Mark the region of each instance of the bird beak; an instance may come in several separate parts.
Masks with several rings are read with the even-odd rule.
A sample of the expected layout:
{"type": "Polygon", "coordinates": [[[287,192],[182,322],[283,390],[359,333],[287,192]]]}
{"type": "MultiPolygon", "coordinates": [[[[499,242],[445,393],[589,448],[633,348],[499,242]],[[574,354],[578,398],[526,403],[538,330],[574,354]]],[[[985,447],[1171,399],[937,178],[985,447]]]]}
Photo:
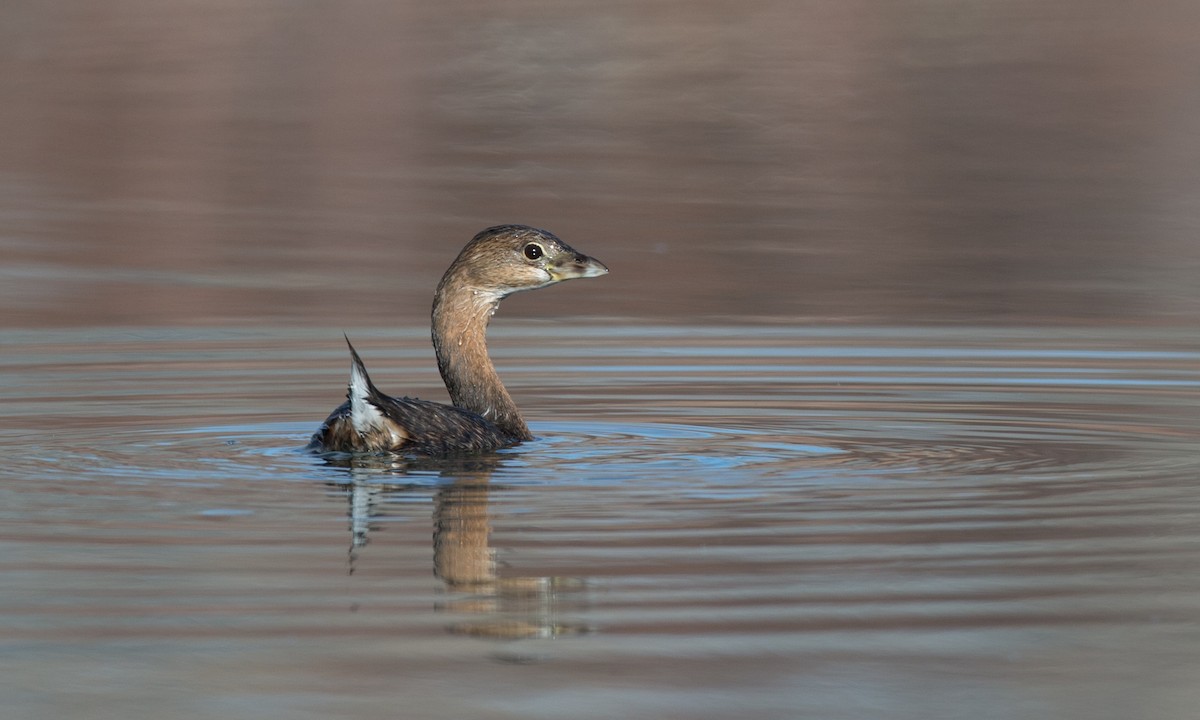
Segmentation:
{"type": "Polygon", "coordinates": [[[562,258],[547,266],[547,270],[555,282],[572,279],[581,278],[597,277],[608,273],[608,268],[598,260],[581,254],[576,253],[566,255],[562,258]]]}

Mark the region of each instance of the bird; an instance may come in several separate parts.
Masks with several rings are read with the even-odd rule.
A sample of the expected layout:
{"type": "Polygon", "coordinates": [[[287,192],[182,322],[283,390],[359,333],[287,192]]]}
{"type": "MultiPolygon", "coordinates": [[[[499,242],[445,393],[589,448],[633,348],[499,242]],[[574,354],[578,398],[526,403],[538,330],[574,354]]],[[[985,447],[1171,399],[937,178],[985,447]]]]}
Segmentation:
{"type": "Polygon", "coordinates": [[[596,277],[608,274],[608,267],[598,260],[578,252],[550,232],[525,225],[510,224],[493,226],[478,233],[462,250],[441,278],[434,295],[431,333],[439,370],[453,404],[449,405],[414,398],[387,396],[374,385],[362,360],[347,336],[352,363],[346,401],[335,409],[312,436],[307,449],[320,454],[372,454],[389,453],[419,456],[438,456],[488,452],[533,439],[523,417],[501,381],[487,352],[486,330],[502,299],[513,293],[541,288],[571,279],[596,277]]]}

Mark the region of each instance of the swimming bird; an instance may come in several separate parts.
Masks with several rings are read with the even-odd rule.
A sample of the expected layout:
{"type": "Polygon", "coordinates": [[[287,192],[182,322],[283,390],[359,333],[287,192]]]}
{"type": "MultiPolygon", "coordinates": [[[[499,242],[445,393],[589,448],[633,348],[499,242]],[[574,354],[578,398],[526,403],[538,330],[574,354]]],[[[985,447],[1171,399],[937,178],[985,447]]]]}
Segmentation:
{"type": "Polygon", "coordinates": [[[464,248],[443,275],[435,293],[432,311],[432,339],[440,373],[449,393],[452,405],[383,394],[373,384],[361,359],[347,338],[352,362],[346,402],[334,410],[312,437],[308,449],[321,453],[394,453],[430,456],[495,450],[533,438],[517,407],[501,381],[486,350],[486,329],[501,300],[513,293],[540,288],[571,279],[604,276],[609,269],[598,260],[579,253],[548,231],[522,225],[499,225],[480,232],[464,248]]]}

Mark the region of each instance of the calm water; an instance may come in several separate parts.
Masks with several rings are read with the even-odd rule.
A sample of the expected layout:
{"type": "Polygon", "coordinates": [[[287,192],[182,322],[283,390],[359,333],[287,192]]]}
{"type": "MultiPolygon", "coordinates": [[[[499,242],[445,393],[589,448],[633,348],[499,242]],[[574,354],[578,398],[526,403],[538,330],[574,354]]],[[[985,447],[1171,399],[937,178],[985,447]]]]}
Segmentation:
{"type": "Polygon", "coordinates": [[[1089,0],[763,0],[615,3],[557,0],[320,3],[5,0],[0,18],[0,717],[24,720],[493,718],[1173,720],[1196,717],[1200,701],[1200,281],[1200,2],[1099,3],[1089,0]],[[491,337],[499,368],[540,439],[473,462],[328,464],[299,450],[344,391],[347,329],[384,390],[444,400],[428,340],[430,294],[447,264],[477,230],[506,221],[544,226],[611,267],[611,275],[506,300],[491,337]]]}
{"type": "MultiPolygon", "coordinates": [[[[446,465],[375,462],[335,468],[299,450],[325,409],[337,401],[346,363],[337,330],[5,332],[3,528],[4,699],[11,717],[338,717],[1106,717],[1179,718],[1195,710],[1200,649],[1200,345],[1192,334],[1158,330],[1020,330],[588,326],[548,336],[543,324],[510,322],[495,331],[495,355],[540,439],[490,457],[446,465]]],[[[402,332],[351,331],[382,384],[396,389],[435,387],[424,329],[402,332]]]]}

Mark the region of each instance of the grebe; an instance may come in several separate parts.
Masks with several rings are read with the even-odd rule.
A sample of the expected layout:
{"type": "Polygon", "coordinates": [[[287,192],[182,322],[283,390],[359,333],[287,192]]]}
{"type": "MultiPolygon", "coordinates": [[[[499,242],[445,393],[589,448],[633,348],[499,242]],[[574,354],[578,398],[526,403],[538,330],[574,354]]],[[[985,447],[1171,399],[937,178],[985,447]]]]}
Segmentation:
{"type": "Polygon", "coordinates": [[[396,398],[381,393],[373,384],[358,353],[350,346],[352,364],[346,402],[334,410],[312,437],[308,447],[315,452],[382,453],[433,455],[488,451],[529,440],[533,437],[495,370],[486,348],[486,329],[501,300],[512,293],[540,288],[565,280],[601,276],[609,271],[603,263],[575,251],[548,231],[521,225],[502,225],[483,230],[468,243],[442,277],[435,294],[432,312],[432,338],[439,369],[453,406],[404,397],[396,398]]]}

